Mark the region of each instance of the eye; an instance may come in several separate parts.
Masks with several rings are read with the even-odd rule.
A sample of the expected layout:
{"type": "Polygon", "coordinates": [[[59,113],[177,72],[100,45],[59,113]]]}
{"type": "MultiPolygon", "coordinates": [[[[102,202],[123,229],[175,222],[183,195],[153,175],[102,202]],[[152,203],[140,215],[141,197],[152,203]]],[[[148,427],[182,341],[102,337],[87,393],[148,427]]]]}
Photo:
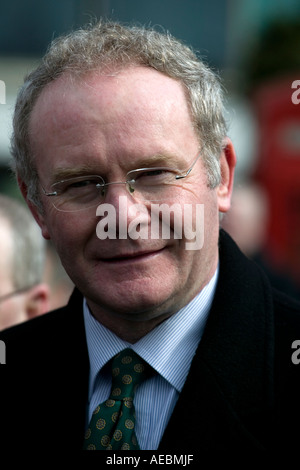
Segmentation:
{"type": "Polygon", "coordinates": [[[149,168],[141,170],[134,171],[128,175],[132,181],[133,180],[139,184],[157,184],[164,183],[170,180],[174,180],[176,173],[176,171],[169,168],[149,168]]]}
{"type": "Polygon", "coordinates": [[[97,181],[92,180],[88,179],[89,180],[85,180],[73,182],[68,184],[66,189],[77,188],[82,188],[88,186],[97,184],[97,181]]]}
{"type": "Polygon", "coordinates": [[[166,170],[160,169],[153,169],[155,170],[150,170],[144,171],[141,173],[139,177],[149,177],[158,176],[163,174],[166,173],[166,170]]]}
{"type": "Polygon", "coordinates": [[[83,180],[71,181],[67,181],[63,183],[61,188],[60,188],[63,193],[67,193],[88,190],[95,187],[98,182],[99,181],[89,179],[85,179],[83,180]]]}
{"type": "Polygon", "coordinates": [[[91,177],[83,177],[73,178],[59,182],[53,185],[53,188],[61,194],[70,194],[81,193],[92,190],[96,188],[101,187],[104,182],[101,177],[91,177]]]}

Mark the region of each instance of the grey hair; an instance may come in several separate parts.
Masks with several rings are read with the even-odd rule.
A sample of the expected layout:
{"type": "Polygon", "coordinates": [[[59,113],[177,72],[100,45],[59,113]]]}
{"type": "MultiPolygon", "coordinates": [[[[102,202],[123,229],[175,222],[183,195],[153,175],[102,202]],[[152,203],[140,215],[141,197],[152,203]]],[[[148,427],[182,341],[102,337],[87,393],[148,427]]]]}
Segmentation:
{"type": "Polygon", "coordinates": [[[54,40],[51,44],[40,65],[25,78],[24,84],[18,95],[15,108],[11,146],[15,172],[27,186],[29,199],[39,206],[38,187],[38,176],[33,156],[30,150],[29,124],[31,112],[40,94],[47,85],[62,75],[67,73],[72,77],[80,77],[89,72],[98,70],[120,69],[135,65],[150,67],[181,82],[185,89],[193,123],[198,136],[200,145],[204,147],[203,158],[207,172],[209,187],[215,188],[221,181],[219,158],[227,131],[226,126],[222,87],[218,76],[187,46],[166,32],[161,32],[151,28],[121,25],[120,23],[102,20],[54,40]]]}
{"type": "MultiPolygon", "coordinates": [[[[12,241],[12,249],[10,267],[11,265],[11,280],[15,290],[31,287],[42,282],[44,273],[46,252],[46,245],[41,233],[40,229],[35,221],[26,205],[20,201],[4,195],[0,195],[0,225],[2,220],[7,221],[9,229],[11,233],[12,241]]],[[[11,256],[8,252],[6,256],[11,256]]]]}

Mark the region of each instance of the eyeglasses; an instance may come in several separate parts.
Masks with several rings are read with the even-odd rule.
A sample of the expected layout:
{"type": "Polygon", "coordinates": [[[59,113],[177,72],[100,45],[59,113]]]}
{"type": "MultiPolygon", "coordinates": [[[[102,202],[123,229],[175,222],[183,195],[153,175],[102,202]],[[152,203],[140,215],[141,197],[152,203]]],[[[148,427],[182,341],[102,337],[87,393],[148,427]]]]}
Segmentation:
{"type": "Polygon", "coordinates": [[[0,296],[0,302],[6,301],[8,299],[12,297],[23,293],[29,290],[33,286],[29,286],[27,287],[21,288],[12,292],[9,293],[2,296],[0,296]]]}
{"type": "Polygon", "coordinates": [[[102,177],[98,175],[89,175],[76,177],[62,180],[51,185],[51,190],[49,193],[42,187],[44,195],[53,198],[52,204],[58,211],[67,212],[75,212],[88,209],[99,205],[105,197],[106,191],[108,186],[116,184],[125,184],[129,192],[136,200],[150,202],[166,200],[171,197],[172,186],[176,185],[176,182],[187,177],[191,172],[201,154],[201,149],[190,168],[186,171],[182,173],[178,169],[167,167],[162,167],[142,168],[130,171],[126,174],[126,180],[106,183],[102,177]]]}

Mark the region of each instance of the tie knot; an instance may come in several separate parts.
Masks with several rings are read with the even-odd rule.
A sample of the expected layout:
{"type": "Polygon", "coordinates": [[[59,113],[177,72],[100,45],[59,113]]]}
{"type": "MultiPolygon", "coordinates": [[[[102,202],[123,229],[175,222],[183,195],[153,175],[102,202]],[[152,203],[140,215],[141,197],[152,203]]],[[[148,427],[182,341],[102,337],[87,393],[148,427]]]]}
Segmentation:
{"type": "Polygon", "coordinates": [[[127,348],[113,358],[112,365],[112,386],[110,398],[114,400],[120,400],[124,398],[132,399],[136,388],[146,378],[149,367],[146,362],[131,349],[127,348]]]}

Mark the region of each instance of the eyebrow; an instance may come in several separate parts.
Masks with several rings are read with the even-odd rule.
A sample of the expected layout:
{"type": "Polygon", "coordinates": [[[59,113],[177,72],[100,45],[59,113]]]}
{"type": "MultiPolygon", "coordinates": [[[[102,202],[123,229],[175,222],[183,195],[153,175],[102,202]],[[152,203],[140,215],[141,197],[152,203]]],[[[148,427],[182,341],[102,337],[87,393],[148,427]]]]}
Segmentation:
{"type": "Polygon", "coordinates": [[[52,178],[53,182],[56,182],[75,177],[80,176],[97,174],[97,171],[95,174],[95,168],[89,165],[83,164],[85,165],[81,165],[74,167],[58,167],[53,171],[52,178]]]}
{"type": "MultiPolygon", "coordinates": [[[[174,154],[170,155],[157,153],[149,156],[141,157],[138,162],[129,162],[128,164],[130,168],[126,171],[129,171],[140,168],[146,168],[150,166],[170,166],[174,168],[180,165],[181,161],[178,156],[174,154]]],[[[67,179],[74,178],[79,176],[92,175],[101,175],[101,172],[95,169],[94,165],[83,164],[75,167],[58,167],[53,171],[52,176],[52,184],[67,179]]]]}
{"type": "Polygon", "coordinates": [[[136,165],[136,169],[137,168],[148,167],[152,165],[159,166],[167,166],[176,167],[181,164],[181,160],[177,155],[173,154],[163,154],[158,153],[156,154],[150,155],[145,157],[141,157],[138,163],[138,167],[136,165]]]}

